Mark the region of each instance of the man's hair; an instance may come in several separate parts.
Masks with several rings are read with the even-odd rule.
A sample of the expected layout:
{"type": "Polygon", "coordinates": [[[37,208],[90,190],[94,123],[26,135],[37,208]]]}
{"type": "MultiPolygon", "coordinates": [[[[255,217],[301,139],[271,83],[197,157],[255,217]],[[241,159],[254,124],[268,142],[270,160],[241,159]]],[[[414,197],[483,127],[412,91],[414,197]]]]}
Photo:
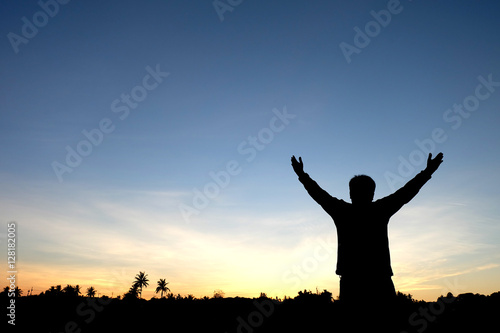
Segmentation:
{"type": "Polygon", "coordinates": [[[353,195],[357,199],[362,199],[364,202],[364,199],[368,199],[372,200],[375,191],[376,185],[373,179],[366,175],[355,175],[349,182],[349,184],[351,199],[353,199],[353,195]]]}

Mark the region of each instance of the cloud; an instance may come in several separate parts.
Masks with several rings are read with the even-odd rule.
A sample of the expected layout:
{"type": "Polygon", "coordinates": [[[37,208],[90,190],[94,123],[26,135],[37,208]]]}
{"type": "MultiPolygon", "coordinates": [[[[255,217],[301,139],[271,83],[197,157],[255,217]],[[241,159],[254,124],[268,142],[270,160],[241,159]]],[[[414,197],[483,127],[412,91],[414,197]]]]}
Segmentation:
{"type": "Polygon", "coordinates": [[[498,254],[498,247],[492,242],[488,231],[498,234],[496,226],[491,224],[491,221],[484,220],[470,207],[474,207],[474,203],[470,199],[467,205],[461,205],[447,204],[438,206],[431,201],[417,206],[409,206],[402,209],[390,222],[390,236],[392,260],[395,276],[395,281],[401,290],[442,290],[445,279],[463,275],[496,267],[492,262],[498,254]],[[479,230],[476,227],[478,223],[483,223],[483,229],[479,230]],[[436,281],[442,284],[437,286],[436,281]]]}
{"type": "MultiPolygon", "coordinates": [[[[100,293],[117,295],[126,292],[139,270],[149,274],[150,286],[144,293],[145,298],[153,296],[153,286],[159,278],[166,278],[173,292],[198,296],[211,295],[214,289],[223,289],[227,296],[256,296],[262,291],[279,296],[292,295],[299,289],[327,289],[336,293],[338,281],[334,274],[336,250],[319,263],[300,280],[299,287],[287,284],[282,276],[296,266],[301,267],[313,258],[320,239],[328,237],[335,248],[336,232],[332,220],[320,210],[304,211],[293,209],[286,212],[265,209],[249,210],[216,206],[203,212],[194,223],[186,224],[178,212],[177,203],[186,193],[175,191],[157,191],[96,187],[82,185],[54,186],[38,183],[7,187],[9,195],[0,201],[0,210],[5,218],[19,222],[20,277],[21,288],[34,288],[37,293],[57,284],[79,284],[86,287],[93,285],[100,293]]],[[[444,287],[444,278],[451,278],[472,272],[486,272],[496,267],[498,248],[492,241],[499,231],[491,219],[479,218],[469,209],[471,205],[440,205],[422,201],[417,205],[409,205],[395,215],[389,224],[392,260],[395,276],[396,287],[400,290],[439,293],[444,287]]]]}
{"type": "MultiPolygon", "coordinates": [[[[273,224],[270,220],[256,220],[252,226],[247,218],[232,218],[240,227],[227,234],[216,222],[208,220],[204,226],[188,225],[178,219],[177,210],[166,209],[173,206],[181,193],[102,189],[95,191],[71,188],[75,195],[45,192],[42,196],[38,191],[28,191],[12,197],[23,198],[2,203],[2,211],[17,217],[20,233],[20,249],[23,259],[25,288],[34,284],[40,292],[51,285],[68,283],[91,284],[103,292],[126,292],[138,270],[146,271],[153,280],[164,276],[175,281],[175,286],[185,293],[196,292],[196,288],[207,291],[207,286],[245,289],[245,284],[258,284],[262,273],[276,265],[285,254],[286,249],[280,250],[280,244],[261,237],[263,226],[273,224]],[[255,232],[244,232],[254,228],[255,232]]],[[[274,220],[280,226],[283,221],[274,220]]]]}

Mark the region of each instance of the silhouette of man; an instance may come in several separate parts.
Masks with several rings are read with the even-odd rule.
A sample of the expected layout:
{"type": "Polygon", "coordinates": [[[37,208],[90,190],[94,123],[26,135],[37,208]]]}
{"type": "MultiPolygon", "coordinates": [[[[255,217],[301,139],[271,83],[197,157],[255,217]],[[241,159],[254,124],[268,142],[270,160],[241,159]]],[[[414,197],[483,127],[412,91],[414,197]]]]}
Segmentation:
{"type": "Polygon", "coordinates": [[[369,176],[363,175],[354,176],[349,183],[351,203],[333,197],[324,190],[304,172],[302,159],[291,158],[292,166],[299,179],[311,197],[332,217],[337,229],[338,246],[336,274],[340,276],[340,300],[346,304],[353,304],[371,294],[380,303],[391,303],[396,294],[392,278],[393,272],[391,267],[388,234],[388,224],[390,217],[413,198],[436,170],[442,162],[443,154],[439,153],[433,160],[430,153],[428,157],[427,167],[393,194],[373,202],[376,183],[369,176]]]}

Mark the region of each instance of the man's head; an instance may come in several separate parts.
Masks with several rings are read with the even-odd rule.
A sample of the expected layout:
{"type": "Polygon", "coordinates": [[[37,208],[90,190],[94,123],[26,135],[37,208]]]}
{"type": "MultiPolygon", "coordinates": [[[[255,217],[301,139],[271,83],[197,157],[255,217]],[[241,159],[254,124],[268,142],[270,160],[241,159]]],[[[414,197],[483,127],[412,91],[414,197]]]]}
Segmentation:
{"type": "Polygon", "coordinates": [[[360,204],[372,202],[374,196],[375,190],[376,185],[372,178],[366,175],[356,175],[351,179],[349,183],[351,203],[357,203],[355,204],[362,203],[360,204]]]}

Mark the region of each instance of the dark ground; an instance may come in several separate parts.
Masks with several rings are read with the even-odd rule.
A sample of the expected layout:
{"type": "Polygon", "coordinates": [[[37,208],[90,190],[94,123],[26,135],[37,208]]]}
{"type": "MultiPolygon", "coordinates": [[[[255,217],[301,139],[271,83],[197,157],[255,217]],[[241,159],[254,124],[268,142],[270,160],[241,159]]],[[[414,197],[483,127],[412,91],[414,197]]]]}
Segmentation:
{"type": "MultiPolygon", "coordinates": [[[[39,295],[16,298],[15,331],[30,332],[76,333],[87,332],[149,332],[154,331],[177,332],[236,332],[240,333],[277,332],[388,332],[475,332],[496,332],[500,326],[500,291],[489,296],[474,294],[462,294],[456,297],[449,295],[434,302],[415,301],[405,295],[399,294],[396,310],[390,311],[393,330],[383,327],[379,318],[371,315],[377,311],[388,314],[376,301],[364,300],[352,316],[346,314],[340,302],[312,293],[303,293],[293,299],[287,299],[280,302],[266,298],[249,299],[245,298],[222,298],[200,299],[167,298],[146,300],[133,298],[121,299],[92,298],[62,295],[56,296],[39,295]]],[[[10,330],[14,327],[9,326],[6,306],[2,306],[5,312],[2,325],[10,330]]],[[[9,298],[2,294],[1,299],[2,303],[8,306],[9,298]]]]}

